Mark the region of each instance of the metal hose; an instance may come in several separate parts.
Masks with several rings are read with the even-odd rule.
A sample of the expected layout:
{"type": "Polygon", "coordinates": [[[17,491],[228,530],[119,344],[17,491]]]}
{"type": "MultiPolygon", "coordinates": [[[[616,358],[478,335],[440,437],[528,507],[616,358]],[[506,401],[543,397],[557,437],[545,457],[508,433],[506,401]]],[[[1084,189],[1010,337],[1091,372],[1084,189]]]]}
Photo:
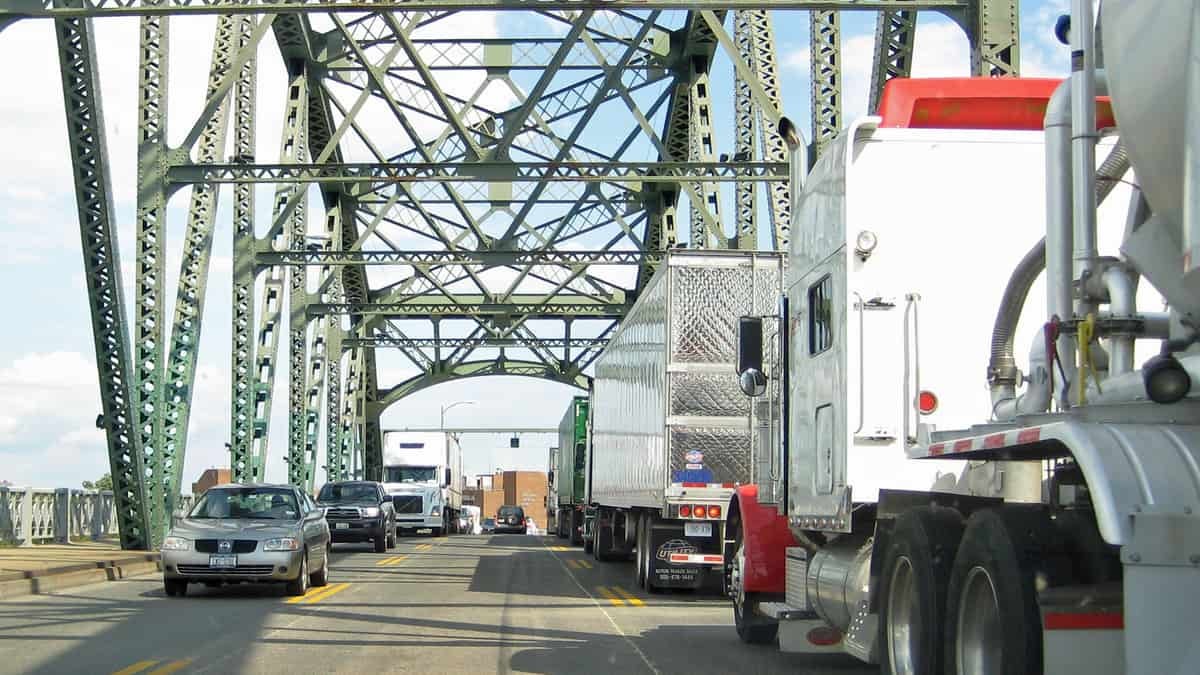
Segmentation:
{"type": "MultiPolygon", "coordinates": [[[[1032,247],[1017,265],[1006,287],[994,324],[991,342],[991,354],[987,374],[994,410],[998,402],[1016,397],[1017,371],[1013,350],[1014,334],[1029,291],[1036,280],[1045,267],[1046,257],[1046,241],[1044,237],[1032,247]]],[[[1098,170],[1095,186],[1097,204],[1102,203],[1129,168],[1128,153],[1122,140],[1118,140],[1098,170]]]]}

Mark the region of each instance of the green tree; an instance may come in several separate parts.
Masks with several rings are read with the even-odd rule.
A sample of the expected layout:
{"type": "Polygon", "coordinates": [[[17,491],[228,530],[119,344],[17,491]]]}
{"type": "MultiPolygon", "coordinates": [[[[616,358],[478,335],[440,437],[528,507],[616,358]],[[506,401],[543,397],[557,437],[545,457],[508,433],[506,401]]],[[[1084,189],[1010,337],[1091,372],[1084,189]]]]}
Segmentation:
{"type": "Polygon", "coordinates": [[[82,485],[84,489],[93,490],[113,490],[113,482],[110,473],[106,473],[101,478],[96,481],[83,481],[82,485]]]}

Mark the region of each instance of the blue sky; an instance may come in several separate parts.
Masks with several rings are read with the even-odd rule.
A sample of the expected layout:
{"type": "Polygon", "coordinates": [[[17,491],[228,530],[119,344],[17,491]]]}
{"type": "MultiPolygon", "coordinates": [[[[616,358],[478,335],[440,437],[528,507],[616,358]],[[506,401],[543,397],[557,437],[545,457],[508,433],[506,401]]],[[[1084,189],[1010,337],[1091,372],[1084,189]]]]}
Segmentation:
{"type": "MultiPolygon", "coordinates": [[[[6,160],[0,163],[0,232],[8,244],[0,252],[0,284],[8,288],[6,329],[0,340],[0,480],[45,487],[74,486],[108,471],[103,435],[93,425],[100,408],[58,74],[51,23],[24,20],[0,32],[0,59],[13,66],[0,73],[0,134],[6,160]]],[[[229,196],[224,194],[218,220],[184,479],[185,487],[205,468],[229,463],[223,444],[228,439],[230,261],[229,196]]],[[[458,407],[447,414],[447,426],[555,426],[575,389],[523,378],[484,378],[449,383],[421,391],[389,409],[384,418],[384,427],[436,426],[441,404],[470,399],[478,404],[458,407]]],[[[136,78],[136,20],[119,19],[96,22],[126,293],[132,295],[134,150],[136,78]]],[[[178,143],[199,111],[213,31],[211,18],[173,21],[171,140],[178,143]]],[[[1066,0],[1021,3],[1022,65],[1025,76],[1064,76],[1068,70],[1067,51],[1052,39],[1053,18],[1068,10],[1066,0]]],[[[775,14],[785,115],[808,122],[808,21],[802,12],[775,14]]],[[[944,18],[929,16],[921,18],[914,62],[917,76],[967,74],[967,44],[960,30],[944,18]]],[[[863,12],[843,15],[844,110],[847,120],[864,111],[875,18],[863,12]]],[[[468,474],[495,468],[544,470],[550,437],[526,436],[519,450],[509,450],[507,435],[464,438],[468,474]]],[[[276,155],[281,115],[282,71],[269,43],[261,52],[259,157],[276,155]]],[[[267,479],[283,481],[286,446],[286,371],[277,376],[267,479]]],[[[169,297],[174,298],[187,195],[181,191],[170,203],[167,262],[169,297]]],[[[472,35],[507,35],[530,28],[529,19],[478,14],[464,17],[472,35]]],[[[718,97],[714,104],[720,152],[732,152],[732,99],[718,97]]],[[[397,382],[406,376],[401,362],[392,354],[381,356],[381,386],[397,382]]],[[[732,92],[732,66],[721,56],[712,74],[714,92],[732,92]]],[[[449,89],[475,86],[468,78],[447,83],[449,89]]],[[[489,92],[502,104],[503,92],[489,92]]]]}

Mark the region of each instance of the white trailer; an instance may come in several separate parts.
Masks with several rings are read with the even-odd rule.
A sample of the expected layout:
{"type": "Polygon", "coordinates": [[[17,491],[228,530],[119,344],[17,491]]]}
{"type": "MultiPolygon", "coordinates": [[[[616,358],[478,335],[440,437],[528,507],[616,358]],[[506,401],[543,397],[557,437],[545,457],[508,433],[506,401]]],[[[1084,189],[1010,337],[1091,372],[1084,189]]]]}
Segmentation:
{"type": "Polygon", "coordinates": [[[736,347],[732,331],[739,314],[769,312],[782,288],[782,259],[779,254],[738,251],[670,252],[596,362],[589,407],[586,496],[589,507],[584,524],[584,547],[599,560],[627,559],[636,552],[637,583],[646,588],[719,586],[725,509],[735,485],[753,479],[750,448],[755,438],[749,423],[750,402],[738,392],[734,363],[736,347]]]}
{"type": "MultiPolygon", "coordinates": [[[[1103,14],[1106,73],[1093,74],[1092,31],[1070,31],[1078,69],[1068,82],[995,79],[891,82],[878,117],[855,122],[801,181],[794,182],[787,304],[764,323],[782,325],[785,369],[757,364],[752,343],[743,350],[743,390],[752,395],[762,378],[783,383],[775,478],[739,489],[731,503],[725,567],[738,633],[747,642],[774,641],[788,651],[844,651],[893,673],[959,674],[1196,673],[1200,660],[1193,634],[1200,594],[1200,395],[1190,384],[1200,373],[1200,258],[1186,248],[1200,246],[1200,210],[1188,210],[1185,194],[1200,191],[1200,177],[1185,168],[1185,157],[1200,157],[1200,61],[1194,40],[1200,4],[1107,0],[1103,14]],[[1032,345],[1023,370],[1014,356],[1013,340],[1032,345]]],[[[1093,26],[1091,0],[1074,0],[1073,25],[1093,26]]],[[[807,168],[799,144],[793,144],[794,177],[807,168]]],[[[746,335],[764,324],[751,318],[746,335]]]]}
{"type": "Polygon", "coordinates": [[[430,529],[435,536],[457,530],[458,516],[462,507],[462,452],[457,437],[450,433],[385,431],[383,445],[383,470],[385,487],[393,496],[398,532],[430,529]]]}

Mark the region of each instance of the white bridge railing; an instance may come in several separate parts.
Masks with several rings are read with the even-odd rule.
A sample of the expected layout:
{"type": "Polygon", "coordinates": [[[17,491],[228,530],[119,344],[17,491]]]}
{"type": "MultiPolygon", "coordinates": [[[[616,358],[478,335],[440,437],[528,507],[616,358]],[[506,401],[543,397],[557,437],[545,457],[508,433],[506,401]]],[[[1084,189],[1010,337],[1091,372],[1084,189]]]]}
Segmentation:
{"type": "MultiPolygon", "coordinates": [[[[67,489],[0,487],[0,541],[28,546],[37,543],[69,543],[73,540],[97,540],[117,535],[118,527],[112,491],[67,489]]],[[[192,495],[182,495],[179,508],[189,509],[193,502],[192,495]]]]}

